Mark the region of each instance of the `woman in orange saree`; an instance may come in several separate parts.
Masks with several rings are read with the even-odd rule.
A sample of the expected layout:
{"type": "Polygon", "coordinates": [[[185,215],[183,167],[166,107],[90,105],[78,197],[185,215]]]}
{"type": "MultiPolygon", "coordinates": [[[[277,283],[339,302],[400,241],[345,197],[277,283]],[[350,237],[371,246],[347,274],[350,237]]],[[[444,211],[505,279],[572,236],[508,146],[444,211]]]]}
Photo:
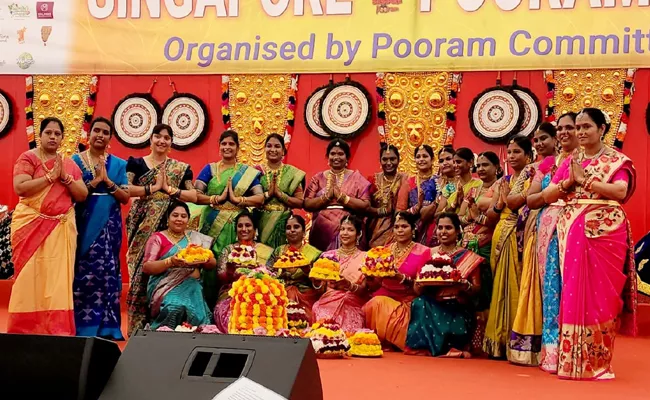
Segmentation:
{"type": "Polygon", "coordinates": [[[77,233],[73,203],[85,200],[88,191],[81,177],[81,171],[70,158],[63,159],[57,152],[63,138],[64,128],[60,120],[53,118],[45,118],[40,125],[40,147],[22,153],[15,164],[13,183],[15,192],[20,198],[12,217],[11,236],[16,277],[9,304],[8,333],[75,335],[73,296],[74,265],[77,242],[77,233]]]}
{"type": "Polygon", "coordinates": [[[393,230],[395,241],[390,247],[394,257],[397,273],[394,277],[379,279],[366,276],[366,284],[373,297],[362,307],[366,317],[366,327],[375,330],[383,345],[391,345],[403,351],[406,345],[406,339],[411,310],[411,303],[416,296],[413,286],[417,273],[425,263],[431,259],[431,253],[429,248],[413,241],[417,217],[407,212],[398,212],[395,218],[393,230]]]}
{"type": "Polygon", "coordinates": [[[576,117],[576,136],[581,147],[562,163],[549,185],[542,193],[546,203],[553,203],[562,198],[567,203],[560,215],[557,226],[560,261],[563,282],[559,318],[558,376],[563,379],[582,380],[602,380],[615,378],[611,363],[617,331],[632,335],[636,334],[637,285],[629,223],[621,204],[627,201],[635,191],[636,173],[630,159],[621,153],[606,146],[601,140],[611,126],[608,116],[599,109],[586,108],[576,117]]]}

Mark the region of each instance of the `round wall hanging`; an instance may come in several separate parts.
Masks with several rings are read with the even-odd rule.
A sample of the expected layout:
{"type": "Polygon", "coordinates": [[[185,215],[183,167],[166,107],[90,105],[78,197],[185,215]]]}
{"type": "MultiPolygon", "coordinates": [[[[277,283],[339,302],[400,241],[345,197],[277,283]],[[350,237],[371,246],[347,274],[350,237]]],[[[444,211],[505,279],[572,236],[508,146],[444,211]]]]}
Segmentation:
{"type": "Polygon", "coordinates": [[[325,85],[315,90],[309,97],[306,102],[304,116],[307,128],[312,134],[318,138],[326,140],[330,140],[331,138],[330,134],[323,129],[320,118],[320,108],[323,95],[330,85],[325,85]]]}
{"type": "Polygon", "coordinates": [[[541,122],[541,114],[542,116],[541,106],[537,97],[530,89],[518,85],[515,77],[511,88],[521,101],[524,108],[524,117],[522,121],[519,133],[529,137],[537,128],[541,122]]]}
{"type": "Polygon", "coordinates": [[[512,89],[505,87],[501,87],[497,80],[497,86],[487,89],[479,94],[473,101],[469,111],[470,126],[475,135],[486,142],[506,142],[510,136],[519,132],[524,116],[524,106],[518,96],[512,89]]]}
{"type": "Polygon", "coordinates": [[[128,96],[121,100],[117,105],[113,113],[112,119],[117,135],[117,139],[127,147],[134,148],[142,148],[147,146],[154,127],[158,124],[159,118],[161,114],[161,110],[159,105],[151,95],[147,93],[137,93],[128,96]]]}
{"type": "Polygon", "coordinates": [[[370,122],[372,111],[371,100],[368,91],[360,84],[347,78],[345,82],[331,85],[326,90],[323,96],[320,108],[320,117],[323,129],[333,137],[337,137],[345,140],[349,140],[364,130],[370,122]]]}
{"type": "Polygon", "coordinates": [[[209,122],[207,116],[207,108],[201,99],[192,94],[186,93],[176,93],[167,101],[163,108],[162,119],[162,123],[169,125],[173,131],[173,136],[172,147],[179,149],[184,149],[199,143],[209,130],[209,122]]]}
{"type": "Polygon", "coordinates": [[[13,121],[12,104],[10,99],[6,93],[0,90],[0,137],[1,137],[8,133],[12,126],[13,121]]]}

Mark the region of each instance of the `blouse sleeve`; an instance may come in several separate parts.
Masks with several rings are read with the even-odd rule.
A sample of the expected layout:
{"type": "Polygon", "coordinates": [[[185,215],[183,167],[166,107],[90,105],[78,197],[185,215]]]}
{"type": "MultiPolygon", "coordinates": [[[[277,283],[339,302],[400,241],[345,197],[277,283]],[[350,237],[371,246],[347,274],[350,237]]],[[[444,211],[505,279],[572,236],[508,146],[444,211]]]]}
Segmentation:
{"type": "Polygon", "coordinates": [[[203,183],[207,186],[207,185],[210,181],[212,178],[212,172],[211,165],[207,163],[202,169],[197,177],[197,182],[200,182],[199,181],[203,183]]]}
{"type": "Polygon", "coordinates": [[[180,187],[184,190],[190,190],[194,188],[193,183],[193,171],[191,170],[191,166],[188,165],[188,166],[185,172],[181,181],[180,187]]]}
{"type": "Polygon", "coordinates": [[[554,184],[558,184],[561,180],[566,179],[568,175],[568,169],[572,159],[572,157],[567,157],[563,162],[556,172],[552,179],[552,183],[554,184]]]}
{"type": "Polygon", "coordinates": [[[28,175],[33,177],[36,169],[33,160],[26,154],[28,153],[24,153],[19,156],[14,166],[13,176],[24,175],[28,175]]]}
{"type": "Polygon", "coordinates": [[[143,263],[151,261],[158,261],[160,257],[161,243],[160,236],[156,233],[151,236],[148,240],[145,245],[145,250],[144,254],[143,263]]]}
{"type": "Polygon", "coordinates": [[[305,192],[305,198],[307,199],[311,199],[317,197],[317,194],[320,189],[320,186],[319,181],[315,175],[314,177],[312,177],[306,191],[305,192]]]}
{"type": "Polygon", "coordinates": [[[612,183],[620,182],[624,182],[628,184],[629,184],[630,179],[630,175],[628,171],[626,169],[622,168],[620,170],[615,173],[611,180],[612,183]]]}
{"type": "Polygon", "coordinates": [[[139,169],[137,163],[136,158],[135,158],[131,156],[128,160],[126,166],[127,181],[129,185],[135,185],[136,180],[139,176],[139,169]]]}

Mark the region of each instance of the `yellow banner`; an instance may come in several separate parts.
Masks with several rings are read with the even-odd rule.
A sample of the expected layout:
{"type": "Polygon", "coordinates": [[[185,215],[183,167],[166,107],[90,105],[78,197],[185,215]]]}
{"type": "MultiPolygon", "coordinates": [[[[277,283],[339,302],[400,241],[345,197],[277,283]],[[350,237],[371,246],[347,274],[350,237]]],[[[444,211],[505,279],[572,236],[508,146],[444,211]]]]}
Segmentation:
{"type": "Polygon", "coordinates": [[[523,70],[626,67],[646,67],[650,65],[650,0],[407,0],[144,0],[89,0],[78,2],[71,11],[68,73],[144,74],[291,73],[456,70],[523,70]]]}

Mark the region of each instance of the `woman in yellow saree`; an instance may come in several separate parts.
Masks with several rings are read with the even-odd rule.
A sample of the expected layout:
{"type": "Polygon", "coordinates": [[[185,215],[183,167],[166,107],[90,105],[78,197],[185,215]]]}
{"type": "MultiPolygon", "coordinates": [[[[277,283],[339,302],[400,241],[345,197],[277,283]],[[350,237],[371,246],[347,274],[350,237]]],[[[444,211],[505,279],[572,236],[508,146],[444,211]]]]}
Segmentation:
{"type": "Polygon", "coordinates": [[[321,251],[306,243],[304,243],[306,223],[303,217],[299,215],[291,215],[286,222],[285,226],[287,243],[276,248],[267,262],[267,267],[278,274],[278,278],[283,280],[289,300],[297,303],[304,308],[310,323],[312,322],[312,307],[322,293],[315,289],[309,277],[311,266],[321,255],[321,251]],[[309,265],[299,268],[293,268],[273,269],[273,266],[278,259],[290,249],[299,250],[305,258],[309,261],[309,265]]]}
{"type": "MultiPolygon", "coordinates": [[[[523,264],[517,312],[514,321],[509,343],[509,361],[520,365],[533,366],[539,365],[542,345],[543,322],[542,309],[542,296],[540,276],[540,269],[537,256],[538,218],[541,206],[532,208],[525,203],[521,209],[520,216],[527,210],[524,233],[523,264]]],[[[519,179],[526,179],[522,184],[524,191],[518,192],[511,192],[510,202],[516,202],[527,201],[528,197],[536,194],[530,190],[533,180],[538,179],[549,172],[554,163],[557,150],[556,129],[551,123],[543,122],[533,136],[533,143],[538,155],[542,157],[543,161],[533,164],[531,169],[521,174],[519,179]]],[[[536,191],[541,192],[541,186],[536,185],[536,191]]]]}
{"type": "Polygon", "coordinates": [[[40,146],[20,155],[14,167],[13,187],[20,200],[13,213],[11,224],[11,238],[16,279],[13,287],[9,304],[8,333],[75,335],[73,299],[74,262],[77,243],[77,232],[73,202],[85,201],[88,191],[81,177],[81,172],[77,165],[69,158],[64,159],[56,153],[64,136],[64,126],[57,118],[45,118],[40,125],[40,146]]]}
{"type": "Polygon", "coordinates": [[[472,191],[480,189],[483,183],[480,179],[472,177],[472,171],[474,167],[474,154],[470,148],[460,148],[455,151],[453,157],[455,176],[455,185],[452,186],[452,191],[447,197],[441,196],[439,208],[447,212],[451,212],[458,213],[466,195],[472,191]]]}
{"type": "Polygon", "coordinates": [[[195,203],[197,196],[192,184],[193,173],[189,165],[166,156],[171,149],[173,134],[172,127],[161,123],[153,129],[151,138],[151,152],[148,156],[136,158],[130,156],[126,168],[130,196],[135,198],[126,220],[128,247],[127,258],[130,280],[127,303],[129,321],[128,335],[145,326],[148,318],[148,306],[147,295],[148,277],[142,270],[146,242],[152,234],[162,229],[165,223],[165,214],[173,199],[195,203]]]}
{"type": "Polygon", "coordinates": [[[500,217],[493,234],[490,262],[494,279],[490,307],[483,344],[483,349],[491,358],[506,358],[510,335],[516,314],[522,266],[522,246],[519,239],[523,237],[523,221],[519,216],[519,208],[523,205],[524,199],[517,205],[508,201],[508,194],[524,193],[523,183],[528,181],[518,178],[525,170],[532,157],[532,144],[526,136],[517,135],[509,140],[507,150],[507,161],[514,172],[498,181],[494,196],[493,205],[488,211],[488,218],[500,217]]]}
{"type": "MultiPolygon", "coordinates": [[[[210,236],[215,239],[212,250],[218,257],[224,248],[237,240],[234,220],[239,213],[248,207],[261,207],[265,201],[262,187],[260,183],[260,171],[252,167],[237,162],[237,156],[239,148],[239,138],[237,132],[230,130],[226,130],[220,135],[219,146],[222,160],[206,165],[200,172],[195,183],[198,194],[197,204],[202,205],[198,210],[200,214],[200,233],[210,236]]],[[[206,301],[209,307],[213,308],[217,301],[219,289],[215,270],[204,270],[202,276],[206,301]]]]}
{"type": "Polygon", "coordinates": [[[302,208],[303,203],[305,180],[305,172],[293,166],[285,164],[282,161],[286,153],[284,138],[276,133],[267,136],[265,149],[266,153],[267,164],[256,166],[262,173],[260,182],[264,191],[264,206],[260,209],[255,209],[255,216],[259,223],[259,241],[273,248],[286,244],[285,225],[291,213],[291,209],[302,208]]]}

